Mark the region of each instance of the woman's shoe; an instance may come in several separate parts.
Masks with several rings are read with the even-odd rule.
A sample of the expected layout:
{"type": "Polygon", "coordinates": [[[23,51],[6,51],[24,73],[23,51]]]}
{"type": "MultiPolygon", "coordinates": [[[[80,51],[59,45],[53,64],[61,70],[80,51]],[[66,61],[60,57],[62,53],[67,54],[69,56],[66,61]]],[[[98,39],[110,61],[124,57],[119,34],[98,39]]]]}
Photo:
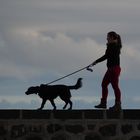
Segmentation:
{"type": "Polygon", "coordinates": [[[121,106],[121,102],[115,102],[115,105],[114,106],[109,108],[109,110],[116,111],[120,111],[122,109],[121,106]]]}
{"type": "Polygon", "coordinates": [[[106,109],[107,108],[106,101],[102,99],[101,100],[101,101],[99,105],[96,105],[93,107],[98,108],[102,108],[106,109]]]}

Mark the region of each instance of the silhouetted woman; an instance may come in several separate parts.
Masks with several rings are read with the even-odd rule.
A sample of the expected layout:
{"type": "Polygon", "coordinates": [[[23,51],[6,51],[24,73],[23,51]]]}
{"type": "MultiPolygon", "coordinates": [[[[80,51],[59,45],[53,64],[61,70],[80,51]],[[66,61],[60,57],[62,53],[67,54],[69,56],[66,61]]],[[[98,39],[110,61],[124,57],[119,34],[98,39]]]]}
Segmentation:
{"type": "Polygon", "coordinates": [[[120,51],[122,47],[121,38],[116,32],[112,31],[107,34],[107,48],[105,54],[101,57],[92,63],[92,65],[94,65],[105,60],[107,60],[107,70],[104,76],[102,83],[102,96],[100,104],[95,106],[95,108],[107,108],[107,102],[108,90],[108,86],[111,82],[112,87],[114,91],[115,97],[115,104],[114,106],[109,108],[109,109],[114,110],[120,110],[121,108],[121,92],[119,86],[119,78],[121,70],[120,65],[120,51]]]}

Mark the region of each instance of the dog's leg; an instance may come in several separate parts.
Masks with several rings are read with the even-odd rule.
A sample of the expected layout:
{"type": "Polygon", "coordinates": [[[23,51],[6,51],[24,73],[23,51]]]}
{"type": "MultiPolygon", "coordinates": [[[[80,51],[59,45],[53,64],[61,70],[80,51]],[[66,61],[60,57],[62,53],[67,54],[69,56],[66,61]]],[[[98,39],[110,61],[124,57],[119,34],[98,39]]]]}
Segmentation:
{"type": "Polygon", "coordinates": [[[42,102],[41,107],[37,110],[42,110],[43,109],[45,104],[47,100],[48,99],[43,99],[42,102]]]}
{"type": "Polygon", "coordinates": [[[63,108],[64,109],[67,107],[68,103],[68,101],[65,101],[65,104],[63,108]]]}
{"type": "Polygon", "coordinates": [[[56,106],[53,99],[49,101],[51,102],[51,103],[54,108],[52,109],[55,110],[56,110],[56,106]]]}
{"type": "Polygon", "coordinates": [[[72,102],[69,98],[69,101],[68,101],[70,105],[70,108],[67,110],[72,110],[72,102]]]}
{"type": "Polygon", "coordinates": [[[72,101],[69,99],[63,101],[66,103],[63,108],[64,110],[67,106],[69,102],[70,105],[70,108],[67,110],[71,110],[72,108],[72,101]]]}

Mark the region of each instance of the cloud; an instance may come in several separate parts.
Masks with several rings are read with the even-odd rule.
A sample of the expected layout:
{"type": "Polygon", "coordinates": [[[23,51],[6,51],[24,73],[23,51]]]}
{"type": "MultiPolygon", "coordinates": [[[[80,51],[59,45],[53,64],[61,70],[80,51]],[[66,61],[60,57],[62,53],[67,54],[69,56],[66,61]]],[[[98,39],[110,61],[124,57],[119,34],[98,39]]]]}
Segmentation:
{"type": "Polygon", "coordinates": [[[1,61],[3,66],[1,68],[0,75],[6,75],[26,77],[31,76],[37,74],[38,76],[38,72],[53,71],[57,67],[57,72],[68,70],[68,69],[73,70],[72,67],[75,68],[80,67],[78,66],[88,65],[93,59],[97,57],[97,54],[101,54],[101,52],[103,52],[105,48],[104,48],[93,40],[93,39],[88,38],[78,41],[73,40],[72,38],[60,32],[56,32],[52,38],[52,35],[47,35],[47,31],[43,33],[40,31],[24,29],[25,30],[19,29],[17,29],[17,30],[9,32],[7,36],[8,40],[6,43],[5,47],[1,47],[2,59],[1,61]]]}
{"type": "Polygon", "coordinates": [[[122,62],[123,74],[126,79],[138,79],[140,78],[138,72],[139,74],[140,68],[138,64],[140,59],[140,54],[139,56],[140,51],[139,47],[135,44],[125,45],[124,43],[124,48],[122,48],[122,60],[121,58],[122,62]]]}
{"type": "MultiPolygon", "coordinates": [[[[43,30],[37,30],[27,29],[17,29],[11,32],[6,36],[8,40],[7,42],[1,38],[1,42],[3,46],[0,48],[1,52],[1,66],[0,75],[7,75],[15,77],[22,79],[27,78],[34,76],[39,76],[46,73],[48,70],[48,73],[52,72],[61,74],[66,73],[73,71],[78,68],[87,65],[102,55],[103,55],[106,48],[104,44],[100,44],[93,39],[88,37],[81,40],[75,40],[70,36],[62,32],[52,32],[43,30]]],[[[139,54],[139,48],[137,44],[123,44],[122,52],[121,54],[122,68],[124,72],[124,77],[132,78],[139,78],[138,75],[140,67],[137,65],[140,59],[139,54]]],[[[102,71],[102,65],[99,71],[102,71]]]]}
{"type": "Polygon", "coordinates": [[[12,103],[6,100],[2,100],[0,103],[0,109],[35,109],[39,108],[40,104],[38,101],[33,100],[29,103],[24,102],[26,101],[16,102],[12,103]]]}

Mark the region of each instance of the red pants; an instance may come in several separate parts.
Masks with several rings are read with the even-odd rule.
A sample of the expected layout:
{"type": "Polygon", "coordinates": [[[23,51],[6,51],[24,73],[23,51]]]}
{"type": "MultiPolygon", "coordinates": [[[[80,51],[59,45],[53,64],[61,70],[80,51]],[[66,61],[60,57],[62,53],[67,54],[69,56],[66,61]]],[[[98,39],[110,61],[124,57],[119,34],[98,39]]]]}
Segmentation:
{"type": "Polygon", "coordinates": [[[111,83],[112,86],[114,91],[115,96],[115,100],[116,102],[120,102],[121,100],[121,92],[119,88],[119,77],[121,70],[120,66],[113,66],[115,67],[108,68],[108,69],[104,76],[102,83],[102,100],[106,101],[107,100],[108,92],[108,85],[111,83]]]}

